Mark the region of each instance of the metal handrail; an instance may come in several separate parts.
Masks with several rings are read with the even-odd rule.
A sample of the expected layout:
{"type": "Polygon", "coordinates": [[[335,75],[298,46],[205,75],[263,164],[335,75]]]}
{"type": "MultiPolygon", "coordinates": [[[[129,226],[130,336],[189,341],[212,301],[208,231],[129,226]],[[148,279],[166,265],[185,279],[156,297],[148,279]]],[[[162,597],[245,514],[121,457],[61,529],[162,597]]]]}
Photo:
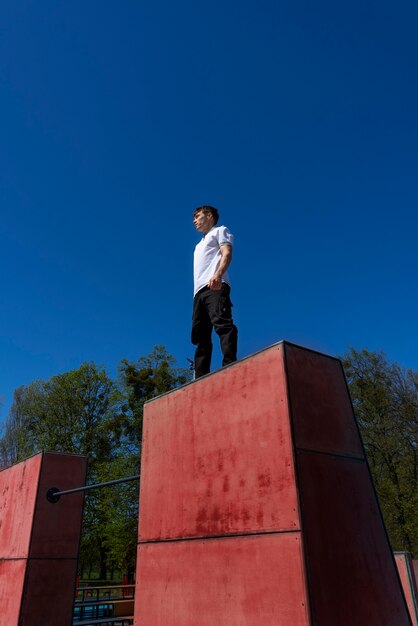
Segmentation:
{"type": "Polygon", "coordinates": [[[84,491],[100,488],[105,486],[109,486],[130,481],[137,480],[141,477],[139,475],[135,475],[130,477],[118,479],[102,483],[99,483],[62,491],[58,488],[52,487],[47,490],[46,497],[50,503],[54,503],[58,502],[61,496],[79,492],[84,491]]]}

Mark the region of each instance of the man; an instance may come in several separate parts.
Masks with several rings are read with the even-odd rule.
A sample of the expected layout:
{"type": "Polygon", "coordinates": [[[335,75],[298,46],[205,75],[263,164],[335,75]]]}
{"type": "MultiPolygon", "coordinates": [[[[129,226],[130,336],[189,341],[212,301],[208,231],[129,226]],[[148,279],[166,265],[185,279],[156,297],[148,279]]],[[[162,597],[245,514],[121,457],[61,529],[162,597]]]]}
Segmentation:
{"type": "Polygon", "coordinates": [[[232,259],[233,236],[225,226],[217,226],[219,215],[216,208],[209,206],[202,206],[195,210],[193,216],[193,222],[197,231],[203,234],[202,240],[197,244],[194,254],[194,296],[192,330],[192,343],[197,346],[195,353],[195,379],[210,372],[212,349],[211,333],[213,327],[220,338],[220,343],[223,356],[222,366],[224,366],[237,360],[237,329],[232,320],[232,304],[230,298],[230,283],[229,276],[227,271],[232,259]]]}

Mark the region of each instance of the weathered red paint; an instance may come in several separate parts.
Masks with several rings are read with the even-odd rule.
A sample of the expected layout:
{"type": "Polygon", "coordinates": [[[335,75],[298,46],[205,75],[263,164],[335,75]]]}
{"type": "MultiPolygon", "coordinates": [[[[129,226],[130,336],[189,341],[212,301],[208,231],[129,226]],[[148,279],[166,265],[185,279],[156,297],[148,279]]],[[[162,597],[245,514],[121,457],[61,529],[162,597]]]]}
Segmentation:
{"type": "Polygon", "coordinates": [[[29,548],[38,484],[42,455],[37,455],[25,461],[0,472],[0,558],[26,558],[29,554],[29,548]]]}
{"type": "Polygon", "coordinates": [[[55,504],[48,503],[46,493],[51,486],[64,490],[85,484],[86,458],[74,455],[43,453],[0,472],[0,626],[69,626],[72,622],[72,611],[82,510],[83,494],[76,494],[65,497],[55,504]]]}
{"type": "Polygon", "coordinates": [[[395,559],[405,597],[413,625],[418,626],[418,594],[416,578],[412,560],[410,554],[406,552],[397,552],[395,555],[395,559]]]}
{"type": "Polygon", "coordinates": [[[291,345],[284,342],[157,399],[145,406],[140,502],[140,518],[135,623],[139,626],[244,626],[297,626],[407,626],[411,625],[377,502],[339,360],[291,345]]]}
{"type": "Polygon", "coordinates": [[[201,539],[171,542],[159,542],[139,545],[138,552],[139,596],[136,602],[135,623],[144,626],[309,626],[307,602],[303,579],[303,559],[299,532],[293,533],[278,533],[216,539],[201,539]]]}
{"type": "Polygon", "coordinates": [[[7,559],[3,560],[0,556],[0,626],[14,626],[19,623],[19,619],[27,561],[26,559],[11,560],[7,559]]]}
{"type": "Polygon", "coordinates": [[[299,528],[286,388],[281,345],[272,350],[260,353],[250,360],[243,361],[239,366],[226,369],[146,405],[141,486],[140,540],[216,535],[273,530],[294,530],[299,528]]]}

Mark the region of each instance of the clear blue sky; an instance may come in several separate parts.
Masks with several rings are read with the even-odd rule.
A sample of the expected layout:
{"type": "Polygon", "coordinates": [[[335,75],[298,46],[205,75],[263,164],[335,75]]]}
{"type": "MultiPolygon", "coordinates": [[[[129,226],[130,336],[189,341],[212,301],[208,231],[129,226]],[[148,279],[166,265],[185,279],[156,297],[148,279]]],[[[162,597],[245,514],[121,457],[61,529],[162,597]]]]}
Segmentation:
{"type": "MultiPolygon", "coordinates": [[[[198,2],[79,0],[4,0],[0,8],[0,201],[1,219],[0,394],[4,400],[0,418],[5,418],[15,387],[77,367],[84,361],[96,361],[114,375],[119,360],[147,354],[156,343],[164,344],[182,366],[193,353],[189,340],[192,297],[192,251],[198,240],[190,219],[195,205],[214,204],[237,239],[231,271],[235,317],[240,333],[240,357],[284,338],[332,354],[341,354],[349,346],[385,351],[390,359],[417,369],[418,49],[416,0],[398,2],[254,0],[198,2]]],[[[217,344],[215,366],[220,362],[217,344]]]]}

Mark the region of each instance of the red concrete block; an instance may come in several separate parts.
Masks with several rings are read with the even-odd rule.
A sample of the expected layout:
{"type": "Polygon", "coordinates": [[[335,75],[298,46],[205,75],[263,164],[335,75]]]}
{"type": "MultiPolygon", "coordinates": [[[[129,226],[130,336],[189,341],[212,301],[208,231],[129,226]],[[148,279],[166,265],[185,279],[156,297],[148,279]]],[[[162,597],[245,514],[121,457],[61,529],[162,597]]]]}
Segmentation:
{"type": "Polygon", "coordinates": [[[367,465],[363,462],[345,457],[298,451],[298,471],[303,523],[303,534],[306,556],[306,564],[311,592],[311,603],[312,613],[320,626],[363,626],[394,626],[408,623],[405,617],[405,605],[383,523],[376,501],[367,465]]]}
{"type": "Polygon", "coordinates": [[[75,588],[77,563],[77,559],[29,559],[27,568],[24,597],[22,604],[19,626],[70,626],[72,622],[72,616],[75,588]]]}
{"type": "Polygon", "coordinates": [[[297,501],[282,345],[240,363],[238,367],[227,368],[146,405],[141,476],[141,491],[140,540],[177,538],[277,530],[295,530],[300,527],[297,501]]]}
{"type": "Polygon", "coordinates": [[[42,456],[37,455],[0,472],[0,558],[24,558],[28,557],[32,527],[42,456]]]}
{"type": "Polygon", "coordinates": [[[43,453],[0,472],[0,626],[70,626],[72,622],[72,613],[82,511],[83,496],[79,494],[65,496],[55,504],[49,503],[45,497],[49,488],[70,489],[85,484],[86,458],[75,455],[43,453]]]}
{"type": "Polygon", "coordinates": [[[138,596],[135,606],[135,625],[148,626],[308,626],[309,622],[303,568],[303,558],[300,533],[277,533],[252,536],[204,540],[200,539],[183,541],[140,544],[138,548],[138,596]]]}
{"type": "Polygon", "coordinates": [[[397,552],[395,555],[395,559],[399,574],[406,601],[413,625],[418,626],[418,594],[416,578],[412,560],[410,554],[406,552],[397,552]]]}
{"type": "Polygon", "coordinates": [[[14,626],[18,624],[21,606],[27,561],[25,559],[9,560],[2,560],[0,557],[0,626],[14,626]]]}
{"type": "Polygon", "coordinates": [[[30,551],[30,558],[59,558],[78,559],[78,545],[82,518],[84,494],[81,492],[62,497],[57,503],[52,504],[46,500],[45,494],[51,486],[64,490],[84,485],[86,474],[86,463],[84,459],[80,460],[80,456],[46,453],[43,458],[32,535],[30,551]]]}
{"type": "Polygon", "coordinates": [[[202,626],[220,624],[227,626],[293,626],[297,624],[313,626],[412,626],[376,498],[340,361],[284,342],[148,403],[145,408],[143,451],[141,473],[136,622],[139,626],[202,626]]]}
{"type": "Polygon", "coordinates": [[[286,363],[295,447],[364,458],[364,452],[356,422],[353,417],[352,407],[341,364],[337,359],[285,343],[286,363]]]}

